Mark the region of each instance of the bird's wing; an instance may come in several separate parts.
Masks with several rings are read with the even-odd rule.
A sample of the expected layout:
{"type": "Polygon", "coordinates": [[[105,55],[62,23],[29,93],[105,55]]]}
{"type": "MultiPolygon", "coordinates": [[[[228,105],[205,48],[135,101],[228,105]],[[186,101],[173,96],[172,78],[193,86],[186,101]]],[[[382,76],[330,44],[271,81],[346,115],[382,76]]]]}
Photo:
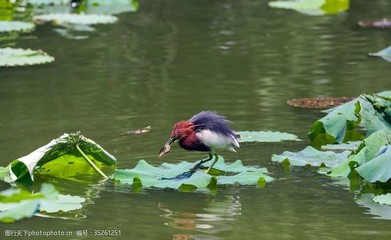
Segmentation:
{"type": "Polygon", "coordinates": [[[217,133],[228,136],[234,135],[234,133],[227,124],[231,123],[223,116],[217,114],[217,113],[210,111],[203,111],[193,116],[190,120],[194,125],[196,131],[200,131],[204,129],[208,129],[217,133]]]}

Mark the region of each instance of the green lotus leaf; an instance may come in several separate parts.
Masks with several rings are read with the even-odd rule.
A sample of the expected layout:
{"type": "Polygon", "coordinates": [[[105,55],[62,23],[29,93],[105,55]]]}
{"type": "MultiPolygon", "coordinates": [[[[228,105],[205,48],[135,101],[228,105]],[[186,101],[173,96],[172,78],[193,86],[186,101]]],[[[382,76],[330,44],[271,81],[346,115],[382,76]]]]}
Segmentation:
{"type": "MultiPolygon", "coordinates": [[[[166,188],[177,189],[181,191],[188,191],[198,189],[203,189],[214,188],[218,185],[231,185],[235,184],[250,185],[257,185],[262,186],[267,182],[272,181],[272,177],[265,175],[269,172],[264,168],[248,167],[242,165],[240,159],[231,164],[226,164],[223,158],[221,156],[211,171],[219,173],[221,175],[213,176],[207,174],[203,171],[197,171],[193,173],[188,171],[196,164],[184,161],[177,164],[164,163],[157,167],[151,165],[144,160],[139,161],[134,169],[116,170],[114,175],[114,179],[121,184],[131,184],[135,189],[142,188],[166,188]]],[[[211,163],[204,163],[204,167],[208,167],[211,163]]]]}
{"type": "Polygon", "coordinates": [[[391,91],[374,94],[363,94],[351,101],[342,105],[329,110],[327,115],[314,123],[308,135],[312,142],[317,146],[329,143],[341,143],[345,141],[362,140],[363,137],[357,130],[359,126],[365,127],[367,131],[367,137],[378,130],[382,130],[391,132],[391,91]]]}
{"type": "Polygon", "coordinates": [[[93,141],[77,133],[72,133],[70,134],[64,134],[60,137],[41,147],[31,153],[12,162],[9,167],[11,179],[19,183],[30,184],[34,181],[34,172],[37,172],[43,175],[73,179],[85,175],[90,175],[96,171],[102,175],[104,176],[104,173],[99,170],[105,166],[112,170],[116,163],[116,159],[99,145],[93,141]],[[91,166],[95,171],[93,171],[91,166]]]}
{"type": "Polygon", "coordinates": [[[30,3],[28,4],[39,5],[61,5],[65,4],[64,5],[69,3],[69,0],[27,0],[26,2],[30,3]]]}
{"type": "Polygon", "coordinates": [[[26,200],[19,203],[1,203],[0,201],[0,222],[13,222],[21,219],[24,218],[33,216],[36,213],[39,206],[39,200],[26,200]]]}
{"type": "Polygon", "coordinates": [[[11,188],[0,192],[0,222],[11,222],[35,215],[52,213],[49,215],[55,218],[58,212],[58,216],[64,218],[64,212],[66,212],[80,209],[85,201],[85,199],[77,196],[62,195],[50,184],[42,184],[41,189],[39,193],[31,193],[24,189],[20,188],[11,188]]]}
{"type": "Polygon", "coordinates": [[[348,10],[349,6],[349,0],[297,0],[293,1],[273,1],[269,2],[269,6],[273,8],[291,9],[296,11],[307,15],[318,16],[330,14],[336,14],[348,10]]]}
{"type": "Polygon", "coordinates": [[[370,56],[379,57],[389,62],[391,62],[391,46],[388,46],[388,47],[375,53],[369,53],[368,55],[370,56]]]}
{"type": "Polygon", "coordinates": [[[8,183],[12,182],[12,180],[10,176],[9,168],[5,167],[1,167],[0,165],[0,180],[1,180],[8,183]]]}
{"type": "Polygon", "coordinates": [[[33,17],[33,20],[37,22],[54,22],[58,24],[84,24],[88,25],[101,24],[108,24],[115,23],[118,19],[117,17],[109,15],[95,14],[81,14],[59,13],[54,13],[52,14],[47,14],[37,15],[33,17]]]}
{"type": "Polygon", "coordinates": [[[47,213],[66,212],[74,210],[81,209],[83,205],[81,204],[85,202],[85,198],[79,197],[80,196],[63,195],[58,192],[53,185],[49,184],[43,184],[40,193],[46,198],[41,199],[39,205],[39,211],[47,213]]]}
{"type": "Polygon", "coordinates": [[[35,14],[39,14],[46,13],[44,14],[53,13],[63,13],[73,11],[81,11],[87,14],[119,14],[125,12],[134,12],[138,10],[139,6],[138,0],[92,0],[75,2],[76,4],[79,3],[77,7],[72,7],[69,0],[27,0],[27,2],[33,5],[39,6],[32,9],[35,14]]]}
{"type": "Polygon", "coordinates": [[[339,176],[348,177],[352,170],[370,161],[375,158],[379,151],[382,147],[391,144],[391,134],[383,130],[379,130],[368,137],[364,140],[356,152],[353,154],[346,160],[333,168],[329,173],[329,175],[334,177],[339,176]]]}
{"type": "Polygon", "coordinates": [[[379,151],[375,157],[369,161],[361,165],[355,169],[359,174],[359,175],[365,179],[370,182],[387,182],[391,177],[391,146],[383,146],[379,151]]]}
{"type": "Polygon", "coordinates": [[[353,151],[357,150],[360,146],[362,143],[362,141],[348,141],[348,142],[340,144],[332,144],[322,145],[321,148],[323,150],[340,151],[346,150],[353,151]]]}
{"type": "Polygon", "coordinates": [[[7,48],[0,48],[0,66],[6,67],[15,66],[21,66],[41,64],[49,63],[54,61],[54,57],[49,56],[48,54],[40,50],[23,49],[7,48]]]}
{"type": "Polygon", "coordinates": [[[300,141],[300,139],[295,135],[289,133],[266,131],[268,132],[260,131],[237,131],[236,133],[240,135],[240,142],[270,142],[291,141],[300,141]]]}
{"type": "Polygon", "coordinates": [[[125,12],[133,12],[137,11],[139,7],[139,3],[138,0],[113,0],[109,1],[105,0],[90,0],[87,2],[87,6],[86,13],[91,14],[119,14],[125,12]]]}
{"type": "Polygon", "coordinates": [[[387,194],[378,195],[373,197],[373,201],[380,204],[387,205],[391,205],[391,193],[387,193],[387,194]]]}
{"type": "Polygon", "coordinates": [[[339,164],[348,158],[352,151],[345,151],[338,153],[331,151],[320,151],[310,146],[309,146],[302,150],[303,151],[295,152],[286,151],[279,155],[274,154],[272,157],[272,161],[279,162],[290,165],[297,166],[303,166],[310,165],[316,167],[324,166],[329,167],[333,167],[339,164]]]}
{"type": "Polygon", "coordinates": [[[18,31],[22,31],[26,32],[31,31],[35,28],[35,25],[33,23],[20,21],[0,21],[0,32],[7,32],[18,31]]]}

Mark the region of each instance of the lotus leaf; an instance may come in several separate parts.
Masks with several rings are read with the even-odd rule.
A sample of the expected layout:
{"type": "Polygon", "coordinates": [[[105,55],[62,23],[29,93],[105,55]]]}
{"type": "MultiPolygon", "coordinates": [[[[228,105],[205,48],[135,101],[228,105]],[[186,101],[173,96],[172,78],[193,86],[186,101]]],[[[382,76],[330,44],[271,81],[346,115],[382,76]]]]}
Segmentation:
{"type": "Polygon", "coordinates": [[[70,134],[63,134],[60,138],[52,140],[51,142],[27,155],[11,162],[10,167],[10,175],[12,180],[23,183],[30,184],[34,181],[34,171],[37,170],[44,174],[51,174],[57,177],[74,177],[78,174],[91,174],[91,172],[85,170],[86,163],[83,162],[87,161],[98,173],[100,170],[95,168],[96,167],[95,163],[99,162],[99,167],[105,166],[114,166],[116,163],[116,159],[100,146],[93,141],[77,133],[72,133],[70,134]],[[55,164],[51,163],[55,161],[55,164]]]}
{"type": "Polygon", "coordinates": [[[387,193],[387,194],[378,195],[374,197],[373,196],[373,201],[378,203],[380,204],[387,205],[391,205],[391,193],[387,193]]]}
{"type": "Polygon", "coordinates": [[[357,150],[362,143],[362,141],[348,141],[348,142],[340,144],[332,144],[322,145],[321,148],[323,150],[328,150],[337,151],[346,150],[353,151],[357,150]]]}
{"type": "Polygon", "coordinates": [[[39,5],[39,9],[38,7],[33,8],[33,10],[36,14],[43,13],[47,14],[50,13],[63,13],[71,11],[82,11],[87,14],[119,14],[125,12],[134,12],[138,10],[139,4],[138,0],[99,0],[77,1],[73,1],[71,7],[70,0],[27,0],[28,3],[35,5],[39,5]]]}
{"type": "Polygon", "coordinates": [[[279,155],[272,155],[272,161],[281,162],[285,164],[289,163],[289,165],[297,166],[301,166],[310,165],[315,167],[324,166],[331,167],[335,166],[343,161],[347,159],[351,151],[344,151],[340,153],[336,153],[331,151],[320,151],[308,145],[304,150],[297,152],[292,152],[286,151],[279,155]]]}
{"type": "Polygon", "coordinates": [[[295,1],[273,1],[269,2],[269,6],[275,8],[291,9],[304,14],[308,15],[317,16],[329,14],[334,14],[342,12],[348,10],[349,6],[349,0],[297,0],[295,1]]]}
{"type": "Polygon", "coordinates": [[[0,32],[4,32],[19,31],[32,31],[35,27],[35,25],[33,23],[20,21],[0,21],[0,32]]]}
{"type": "MultiPolygon", "coordinates": [[[[391,140],[391,134],[382,130],[379,130],[371,135],[365,139],[357,151],[353,154],[346,160],[333,168],[329,173],[330,176],[339,176],[348,177],[352,170],[353,169],[370,162],[379,154],[379,150],[384,146],[390,144],[391,140]]],[[[382,162],[379,167],[386,167],[386,162],[382,162]]],[[[364,171],[365,176],[368,171],[364,171]]],[[[362,177],[364,176],[359,173],[362,177]]]]}
{"type": "MultiPolygon", "coordinates": [[[[114,175],[114,179],[121,184],[132,184],[134,189],[141,188],[166,188],[177,189],[182,191],[186,191],[198,189],[203,189],[214,188],[218,185],[231,185],[235,184],[263,186],[266,182],[272,181],[272,177],[265,175],[269,172],[264,168],[250,167],[243,166],[240,160],[238,160],[231,164],[226,164],[223,158],[219,156],[219,159],[215,165],[213,170],[223,175],[212,176],[202,171],[197,171],[193,173],[189,171],[195,164],[184,161],[177,164],[164,163],[157,167],[150,165],[144,160],[139,161],[134,169],[116,170],[114,175]]],[[[207,167],[211,163],[205,163],[204,166],[207,167]]]]}
{"type": "Polygon", "coordinates": [[[28,3],[35,5],[54,5],[59,4],[57,5],[64,4],[68,4],[69,2],[69,0],[27,0],[28,3]]]}
{"type": "Polygon", "coordinates": [[[375,53],[370,53],[367,55],[371,56],[380,57],[389,62],[391,62],[391,46],[388,46],[388,47],[375,53]]]}
{"type": "Polygon", "coordinates": [[[351,101],[340,106],[328,110],[328,114],[314,123],[308,135],[312,142],[316,145],[320,145],[328,143],[341,143],[350,140],[359,140],[363,138],[357,131],[358,126],[362,126],[366,128],[367,132],[367,136],[381,129],[387,131],[391,131],[391,91],[374,94],[363,94],[351,101]]]}
{"type": "Polygon", "coordinates": [[[375,157],[369,161],[361,165],[355,169],[360,175],[362,177],[368,181],[371,182],[377,182],[375,181],[383,182],[387,182],[391,177],[391,146],[383,146],[379,151],[375,157]]]}
{"type": "Polygon", "coordinates": [[[265,132],[261,131],[236,131],[238,132],[236,133],[240,135],[240,142],[270,142],[291,141],[300,141],[300,139],[295,135],[289,133],[279,132],[275,132],[269,131],[265,132]]]}
{"type": "Polygon", "coordinates": [[[4,67],[15,66],[20,66],[40,64],[49,63],[54,61],[54,58],[50,56],[46,53],[40,50],[23,49],[5,48],[0,48],[0,66],[6,66],[4,67]]]}
{"type": "Polygon", "coordinates": [[[37,15],[33,17],[33,20],[39,22],[54,22],[58,24],[83,24],[87,25],[100,24],[108,24],[115,23],[118,19],[117,17],[109,15],[91,14],[80,14],[58,13],[52,13],[54,14],[49,14],[37,15]]]}
{"type": "Polygon", "coordinates": [[[40,212],[45,213],[52,213],[51,217],[55,217],[54,213],[61,212],[62,219],[64,216],[63,212],[67,212],[72,210],[76,210],[82,208],[82,204],[86,199],[76,196],[62,195],[50,184],[42,184],[41,189],[39,193],[31,193],[21,188],[11,188],[0,192],[0,222],[13,222],[26,217],[30,217],[40,212]]]}

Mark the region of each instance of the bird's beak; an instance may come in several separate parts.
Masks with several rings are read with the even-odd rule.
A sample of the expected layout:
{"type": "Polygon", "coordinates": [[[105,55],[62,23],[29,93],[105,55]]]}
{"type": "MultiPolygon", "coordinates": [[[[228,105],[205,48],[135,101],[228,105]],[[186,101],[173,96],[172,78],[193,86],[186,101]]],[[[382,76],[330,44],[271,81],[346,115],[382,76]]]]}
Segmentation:
{"type": "Polygon", "coordinates": [[[160,150],[158,158],[160,158],[165,154],[166,154],[170,151],[171,147],[170,145],[176,141],[177,139],[172,137],[170,138],[169,138],[161,150],[160,150]]]}

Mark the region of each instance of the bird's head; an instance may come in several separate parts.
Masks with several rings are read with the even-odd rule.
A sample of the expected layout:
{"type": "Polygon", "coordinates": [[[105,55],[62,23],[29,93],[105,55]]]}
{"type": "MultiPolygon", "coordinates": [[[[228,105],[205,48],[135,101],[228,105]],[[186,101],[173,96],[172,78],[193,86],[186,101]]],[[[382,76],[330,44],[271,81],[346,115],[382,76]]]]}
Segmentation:
{"type": "Polygon", "coordinates": [[[180,121],[174,125],[169,138],[159,153],[159,158],[166,154],[170,151],[171,145],[173,143],[181,139],[183,139],[190,135],[194,130],[194,125],[189,121],[180,121]]]}

